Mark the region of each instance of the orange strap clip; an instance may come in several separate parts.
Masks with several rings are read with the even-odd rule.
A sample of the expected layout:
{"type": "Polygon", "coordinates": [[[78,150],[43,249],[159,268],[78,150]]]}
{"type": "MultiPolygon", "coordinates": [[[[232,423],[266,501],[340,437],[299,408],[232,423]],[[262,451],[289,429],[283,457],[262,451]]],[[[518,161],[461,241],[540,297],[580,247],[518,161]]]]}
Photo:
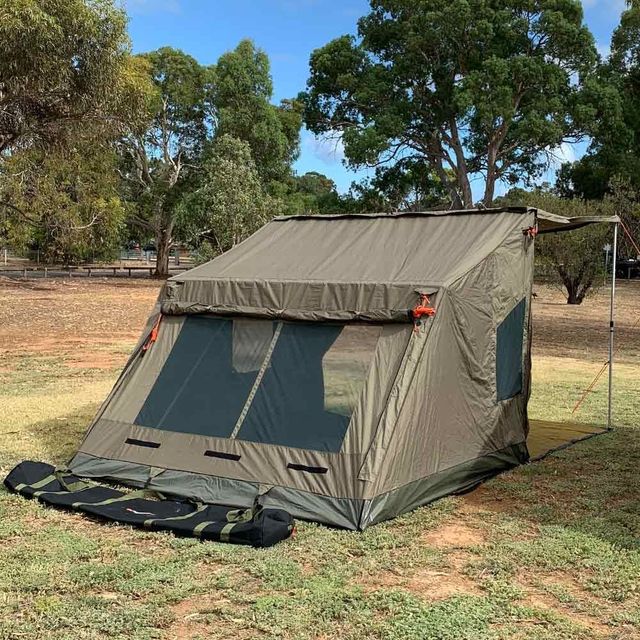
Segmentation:
{"type": "Polygon", "coordinates": [[[162,315],[160,314],[157,319],[153,326],[148,338],[147,339],[142,348],[142,352],[145,352],[156,342],[159,330],[159,327],[162,319],[162,315]]]}
{"type": "Polygon", "coordinates": [[[429,306],[430,302],[429,296],[425,294],[421,294],[419,303],[414,308],[411,312],[411,316],[414,322],[415,330],[424,316],[431,317],[435,315],[436,311],[433,307],[429,306]]]}
{"type": "Polygon", "coordinates": [[[533,226],[523,229],[523,235],[524,235],[531,239],[535,239],[537,237],[538,233],[538,225],[536,224],[537,225],[533,226]]]}

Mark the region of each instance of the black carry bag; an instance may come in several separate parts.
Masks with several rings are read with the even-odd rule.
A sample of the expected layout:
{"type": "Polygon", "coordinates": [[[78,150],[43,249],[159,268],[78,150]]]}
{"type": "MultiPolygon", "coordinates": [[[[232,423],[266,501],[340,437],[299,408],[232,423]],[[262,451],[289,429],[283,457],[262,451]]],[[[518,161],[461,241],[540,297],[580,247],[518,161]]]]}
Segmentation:
{"type": "Polygon", "coordinates": [[[28,498],[35,498],[46,505],[73,510],[102,519],[156,531],[170,531],[177,535],[194,537],[207,540],[249,545],[256,547],[269,547],[290,536],[294,528],[294,520],[288,512],[280,509],[264,508],[256,502],[253,507],[245,509],[232,509],[227,506],[207,504],[175,499],[150,499],[146,491],[127,492],[85,481],[68,472],[57,470],[51,465],[39,462],[25,461],[16,466],[7,476],[4,483],[9,490],[28,498]]]}

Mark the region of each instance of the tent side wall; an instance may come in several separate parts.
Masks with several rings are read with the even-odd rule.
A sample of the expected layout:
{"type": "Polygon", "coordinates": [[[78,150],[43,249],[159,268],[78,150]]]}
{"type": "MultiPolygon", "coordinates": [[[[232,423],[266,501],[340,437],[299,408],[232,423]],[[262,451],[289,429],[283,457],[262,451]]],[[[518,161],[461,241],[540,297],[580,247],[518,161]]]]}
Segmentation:
{"type": "Polygon", "coordinates": [[[501,245],[477,266],[459,278],[438,295],[437,313],[421,355],[416,360],[416,370],[405,391],[405,397],[395,423],[390,446],[376,473],[374,497],[365,507],[361,527],[392,517],[450,493],[464,490],[497,473],[522,463],[528,459],[526,440],[528,428],[526,407],[529,393],[529,315],[533,270],[533,243],[522,231],[535,222],[533,216],[511,215],[510,229],[501,245]]]}

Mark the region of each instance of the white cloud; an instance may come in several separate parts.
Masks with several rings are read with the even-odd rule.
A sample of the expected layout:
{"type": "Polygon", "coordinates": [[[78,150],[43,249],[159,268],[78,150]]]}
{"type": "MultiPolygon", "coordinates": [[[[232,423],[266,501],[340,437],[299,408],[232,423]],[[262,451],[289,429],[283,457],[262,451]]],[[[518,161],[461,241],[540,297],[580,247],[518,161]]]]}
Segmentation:
{"type": "Polygon", "coordinates": [[[345,159],[344,144],[340,133],[336,132],[320,137],[304,129],[302,133],[302,143],[303,151],[313,156],[328,166],[339,164],[345,159]]]}
{"type": "Polygon", "coordinates": [[[571,162],[575,162],[577,158],[575,150],[573,145],[568,143],[563,143],[558,147],[548,150],[551,157],[551,162],[552,168],[559,169],[562,164],[571,162]]]}

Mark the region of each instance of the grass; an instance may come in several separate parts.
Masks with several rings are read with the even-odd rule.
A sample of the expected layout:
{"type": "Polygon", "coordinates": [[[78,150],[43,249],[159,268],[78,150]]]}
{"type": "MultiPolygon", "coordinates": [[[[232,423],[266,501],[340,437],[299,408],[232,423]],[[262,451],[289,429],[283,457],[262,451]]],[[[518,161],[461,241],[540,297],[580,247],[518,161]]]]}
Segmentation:
{"type": "MultiPolygon", "coordinates": [[[[296,537],[271,549],[260,550],[198,541],[93,522],[72,513],[53,510],[0,490],[0,640],[27,638],[73,640],[188,638],[252,638],[378,640],[539,640],[608,638],[622,640],[640,637],[640,433],[639,368],[628,360],[616,368],[615,430],[492,480],[467,496],[451,497],[358,534],[300,522],[296,537]]],[[[5,474],[17,461],[28,458],[62,462],[71,454],[91,417],[113,381],[116,369],[77,366],[69,353],[7,352],[0,358],[0,473],[5,474]]],[[[535,359],[531,416],[549,420],[570,420],[573,403],[599,367],[597,361],[544,353],[535,359]]],[[[586,400],[576,418],[585,423],[602,423],[606,409],[605,383],[586,400]]],[[[121,337],[101,347],[102,352],[123,354],[121,337]]]]}

